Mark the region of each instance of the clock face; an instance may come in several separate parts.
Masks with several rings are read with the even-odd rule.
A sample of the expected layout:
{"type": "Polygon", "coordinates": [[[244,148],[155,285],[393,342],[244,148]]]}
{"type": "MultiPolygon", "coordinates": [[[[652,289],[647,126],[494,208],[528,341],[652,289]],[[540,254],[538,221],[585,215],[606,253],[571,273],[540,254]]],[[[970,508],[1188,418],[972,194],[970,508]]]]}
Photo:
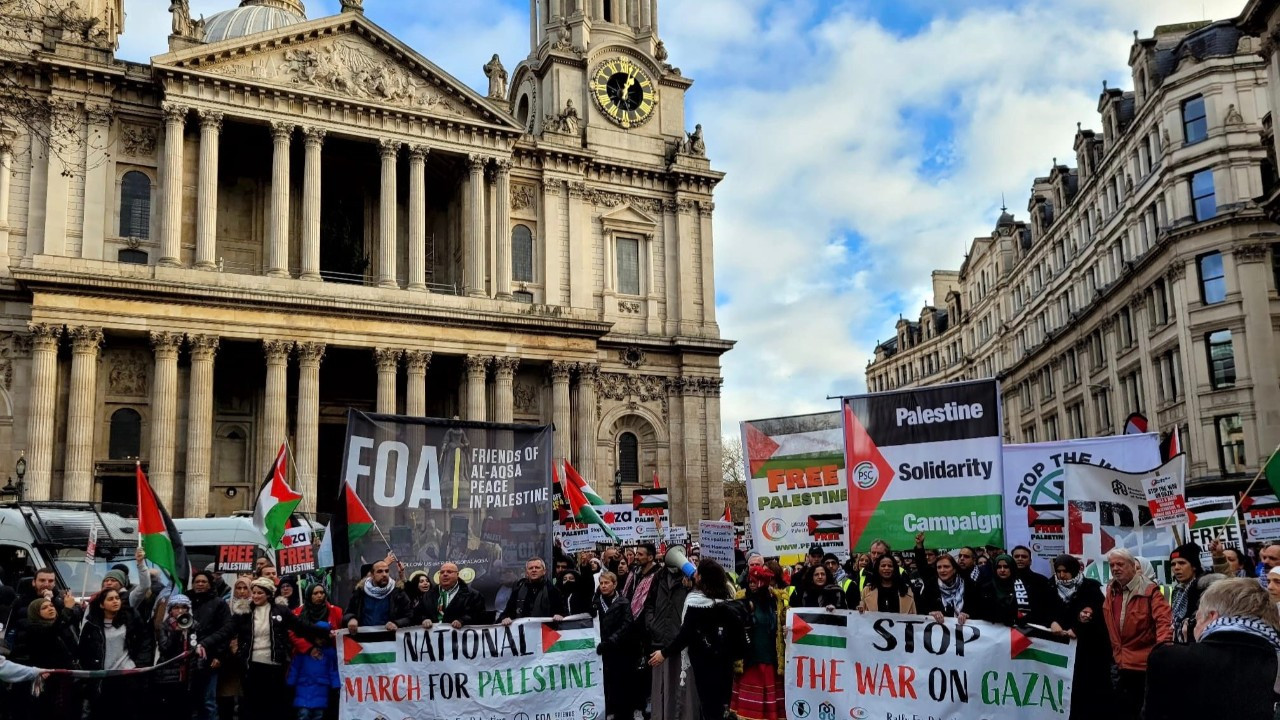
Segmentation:
{"type": "Polygon", "coordinates": [[[640,67],[626,58],[616,58],[605,61],[598,66],[591,78],[590,89],[600,110],[613,121],[624,128],[631,128],[641,125],[651,117],[658,101],[658,93],[649,75],[640,67]]]}

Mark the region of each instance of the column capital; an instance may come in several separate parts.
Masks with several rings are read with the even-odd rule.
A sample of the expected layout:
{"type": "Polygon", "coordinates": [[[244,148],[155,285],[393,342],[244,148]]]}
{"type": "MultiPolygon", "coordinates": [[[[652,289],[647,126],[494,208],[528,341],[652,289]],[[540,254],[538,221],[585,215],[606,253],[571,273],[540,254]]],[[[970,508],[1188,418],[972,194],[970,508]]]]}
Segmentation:
{"type": "Polygon", "coordinates": [[[212,360],[215,356],[220,344],[220,337],[213,335],[188,334],[186,338],[192,357],[196,359],[212,360]]]}
{"type": "Polygon", "coordinates": [[[325,355],[327,346],[323,343],[299,342],[294,344],[297,352],[300,365],[318,365],[323,359],[325,355]]]}
{"type": "Polygon", "coordinates": [[[1171,283],[1184,277],[1186,269],[1186,261],[1180,258],[1175,258],[1166,269],[1166,275],[1167,281],[1171,283]]]}
{"type": "Polygon", "coordinates": [[[374,356],[376,365],[379,372],[388,371],[394,372],[398,367],[399,362],[404,350],[388,348],[374,348],[374,356]]]}
{"type": "Polygon", "coordinates": [[[200,124],[202,128],[215,132],[220,132],[223,123],[224,115],[221,111],[203,109],[199,111],[200,124]]]}
{"type": "Polygon", "coordinates": [[[73,352],[78,353],[91,353],[96,354],[103,342],[104,336],[101,328],[82,326],[68,327],[67,333],[72,342],[73,352]]]}
{"type": "Polygon", "coordinates": [[[110,105],[100,104],[86,104],[86,114],[90,124],[101,125],[109,124],[114,117],[114,111],[110,105]]]}
{"type": "Polygon", "coordinates": [[[403,143],[399,140],[388,138],[380,138],[378,141],[380,156],[385,160],[395,158],[398,153],[403,143]]]}
{"type": "Polygon", "coordinates": [[[512,356],[497,356],[492,359],[495,376],[504,376],[508,378],[513,377],[515,372],[518,367],[520,362],[520,358],[512,356]]]}
{"type": "Polygon", "coordinates": [[[554,382],[562,381],[567,383],[569,381],[571,372],[574,364],[569,362],[556,360],[550,363],[548,371],[551,378],[554,382]]]}
{"type": "Polygon", "coordinates": [[[433,352],[428,350],[410,350],[405,352],[406,365],[407,369],[410,373],[419,372],[425,372],[429,366],[433,356],[433,352]]]}
{"type": "Polygon", "coordinates": [[[1235,260],[1239,264],[1254,262],[1264,262],[1267,258],[1268,254],[1271,250],[1270,244],[1266,243],[1250,243],[1235,247],[1231,252],[1235,260]]]}
{"type": "Polygon", "coordinates": [[[28,328],[31,334],[34,349],[47,349],[52,348],[56,349],[57,343],[63,332],[63,326],[45,323],[29,323],[28,328]]]}
{"type": "Polygon", "coordinates": [[[575,369],[579,378],[579,382],[585,382],[590,383],[594,386],[598,381],[600,376],[601,368],[600,363],[575,363],[575,369]]]}
{"type": "Polygon", "coordinates": [[[467,166],[470,172],[474,174],[483,172],[491,157],[479,154],[469,154],[466,159],[467,166]]]}
{"type": "Polygon", "coordinates": [[[429,146],[420,144],[409,145],[409,156],[410,160],[420,160],[425,161],[429,156],[431,149],[429,146]]]}
{"type": "Polygon", "coordinates": [[[272,139],[277,142],[286,141],[290,141],[296,126],[292,123],[285,121],[274,121],[270,123],[272,139]]]}
{"type": "Polygon", "coordinates": [[[172,102],[161,102],[161,108],[164,118],[167,123],[185,123],[188,114],[190,110],[188,106],[172,102]]]}
{"type": "Polygon", "coordinates": [[[509,174],[509,173],[513,166],[513,161],[509,158],[500,158],[495,161],[495,174],[500,177],[509,174]]]}
{"type": "Polygon", "coordinates": [[[488,356],[474,355],[467,355],[464,361],[468,377],[484,377],[486,370],[492,359],[488,356]]]}
{"type": "Polygon", "coordinates": [[[307,146],[322,145],[327,133],[326,129],[318,127],[304,127],[303,132],[304,132],[305,142],[307,146]]]}
{"type": "Polygon", "coordinates": [[[277,339],[264,339],[262,342],[264,353],[269,364],[273,362],[287,362],[288,356],[292,349],[294,344],[292,341],[277,339]]]}
{"type": "Polygon", "coordinates": [[[150,342],[157,357],[158,358],[176,357],[184,337],[182,333],[163,331],[151,331],[149,334],[150,342]]]}

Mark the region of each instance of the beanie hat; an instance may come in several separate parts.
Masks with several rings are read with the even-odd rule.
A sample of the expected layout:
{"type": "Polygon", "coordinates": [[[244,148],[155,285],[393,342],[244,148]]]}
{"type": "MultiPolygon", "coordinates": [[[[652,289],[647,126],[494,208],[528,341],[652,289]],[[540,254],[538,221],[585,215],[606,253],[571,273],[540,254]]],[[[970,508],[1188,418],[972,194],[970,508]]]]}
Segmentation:
{"type": "Polygon", "coordinates": [[[109,579],[113,579],[117,581],[122,588],[127,586],[128,578],[126,573],[117,569],[112,569],[106,573],[103,580],[104,582],[109,579]]]}
{"type": "Polygon", "coordinates": [[[1201,568],[1201,549],[1199,545],[1194,542],[1188,542],[1174,549],[1170,555],[1170,561],[1181,559],[1185,560],[1198,570],[1201,568]]]}
{"type": "Polygon", "coordinates": [[[260,588],[266,591],[270,595],[274,595],[276,591],[276,584],[269,578],[260,577],[253,580],[251,584],[251,588],[260,588]]]}
{"type": "Polygon", "coordinates": [[[168,601],[168,607],[171,608],[179,606],[184,606],[190,608],[192,605],[190,598],[183,594],[179,593],[177,594],[171,595],[168,601]]]}
{"type": "Polygon", "coordinates": [[[839,557],[832,553],[826,553],[823,557],[823,563],[831,561],[839,562],[839,557]]]}
{"type": "Polygon", "coordinates": [[[823,546],[815,544],[810,547],[808,555],[813,556],[823,556],[825,553],[823,546]]]}

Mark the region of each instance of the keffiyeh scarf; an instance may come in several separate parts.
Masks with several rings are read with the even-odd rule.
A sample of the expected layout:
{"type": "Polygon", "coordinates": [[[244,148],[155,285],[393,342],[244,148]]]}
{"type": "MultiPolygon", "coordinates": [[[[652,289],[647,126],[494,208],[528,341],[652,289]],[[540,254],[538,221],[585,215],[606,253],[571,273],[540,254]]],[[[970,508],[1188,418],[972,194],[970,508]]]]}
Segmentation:
{"type": "Polygon", "coordinates": [[[1193,581],[1186,583],[1179,583],[1174,586],[1173,595],[1172,611],[1173,615],[1173,623],[1175,627],[1187,616],[1189,604],[1189,591],[1193,581]]]}
{"type": "Polygon", "coordinates": [[[389,582],[384,586],[379,586],[374,583],[371,578],[365,578],[363,585],[363,589],[366,595],[377,600],[382,600],[389,596],[395,588],[394,583],[389,582]]]}
{"type": "Polygon", "coordinates": [[[1074,596],[1078,590],[1084,578],[1083,571],[1070,580],[1064,581],[1059,578],[1055,580],[1058,593],[1063,602],[1069,602],[1074,596]]]}
{"type": "Polygon", "coordinates": [[[942,602],[944,615],[955,616],[963,612],[964,604],[964,593],[965,585],[961,577],[955,576],[949,584],[939,579],[938,584],[942,602]]]}
{"type": "Polygon", "coordinates": [[[1240,616],[1223,616],[1215,619],[1207,625],[1200,636],[1200,640],[1220,632],[1239,632],[1247,634],[1266,640],[1276,651],[1280,653],[1280,635],[1269,625],[1256,618],[1240,616]]]}

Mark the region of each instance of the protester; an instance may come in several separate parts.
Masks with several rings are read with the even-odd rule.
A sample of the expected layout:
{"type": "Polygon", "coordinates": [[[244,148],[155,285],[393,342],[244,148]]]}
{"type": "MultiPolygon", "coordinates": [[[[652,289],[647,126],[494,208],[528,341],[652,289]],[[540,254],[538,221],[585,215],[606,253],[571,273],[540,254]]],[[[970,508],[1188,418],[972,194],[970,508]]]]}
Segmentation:
{"type": "MultiPolygon", "coordinates": [[[[653,563],[652,544],[636,552],[637,563],[647,559],[652,568],[641,581],[635,583],[634,594],[630,596],[632,612],[642,619],[643,636],[647,642],[644,652],[648,656],[673,642],[680,630],[685,604],[692,585],[679,569],[653,563]]],[[[648,691],[648,695],[639,698],[634,707],[643,707],[645,697],[650,700],[651,720],[682,720],[693,717],[698,708],[697,685],[688,678],[693,671],[675,663],[653,669],[646,663],[635,680],[639,694],[648,691]],[[649,680],[648,687],[643,683],[647,676],[649,680]]],[[[644,572],[642,565],[636,572],[644,572]]]]}
{"type": "Polygon", "coordinates": [[[874,584],[879,574],[879,559],[892,554],[889,544],[882,539],[875,539],[871,545],[867,564],[861,572],[858,583],[860,592],[865,593],[865,588],[870,584],[874,584]]]}
{"type": "Polygon", "coordinates": [[[731,586],[723,568],[713,560],[707,559],[698,563],[693,590],[686,598],[679,632],[667,646],[651,655],[649,665],[656,668],[668,657],[678,657],[683,678],[687,677],[683,670],[691,669],[698,698],[701,720],[723,720],[731,697],[734,663],[736,659],[731,649],[734,633],[741,634],[743,629],[734,625],[736,619],[723,605],[731,596],[731,586]]]}
{"type": "MultiPolygon", "coordinates": [[[[327,591],[323,584],[316,584],[309,588],[306,601],[293,611],[294,615],[307,624],[318,626],[322,622],[327,624],[329,628],[342,627],[343,609],[329,602],[327,591]]],[[[318,648],[317,644],[310,638],[290,632],[290,641],[294,654],[307,654],[318,648]]]]}
{"type": "Polygon", "coordinates": [[[1239,577],[1254,578],[1256,571],[1256,567],[1251,557],[1246,553],[1235,547],[1228,547],[1224,549],[1223,555],[1227,563],[1226,574],[1230,577],[1239,577]]]}
{"type": "Polygon", "coordinates": [[[434,622],[442,622],[456,629],[468,625],[487,623],[492,616],[486,609],[484,598],[459,577],[459,568],[455,563],[447,562],[440,567],[438,585],[433,590],[425,609],[429,614],[424,617],[414,616],[414,622],[430,628],[434,622]]]}
{"type": "Polygon", "coordinates": [[[423,568],[412,571],[402,587],[409,602],[409,616],[411,625],[418,624],[425,619],[429,619],[434,613],[434,607],[428,607],[431,600],[433,586],[429,572],[423,568]]]}
{"type": "Polygon", "coordinates": [[[588,612],[591,602],[592,582],[579,580],[579,572],[573,569],[568,569],[561,576],[557,589],[563,598],[564,606],[563,615],[572,615],[588,612]]]}
{"type": "Polygon", "coordinates": [[[825,565],[811,567],[806,574],[806,580],[802,586],[795,587],[789,603],[791,607],[806,608],[847,609],[844,593],[841,588],[832,582],[825,565]]]}
{"type": "Polygon", "coordinates": [[[348,604],[344,618],[349,632],[356,633],[359,627],[378,627],[393,631],[398,627],[411,625],[409,599],[404,590],[391,581],[388,560],[374,562],[369,574],[360,581],[348,604]]]}
{"type": "Polygon", "coordinates": [[[601,642],[596,648],[603,662],[605,706],[607,715],[622,719],[626,718],[634,711],[633,700],[636,693],[631,689],[632,671],[641,656],[635,642],[633,630],[634,618],[629,601],[619,593],[616,574],[608,570],[601,572],[599,589],[593,596],[589,611],[592,616],[599,618],[601,642]]]}
{"type": "Polygon", "coordinates": [[[761,553],[753,551],[746,555],[746,570],[738,577],[738,583],[740,587],[745,587],[749,579],[750,569],[753,567],[764,567],[765,563],[765,558],[761,553]]]}
{"type": "Polygon", "coordinates": [[[787,594],[773,586],[773,573],[762,565],[748,567],[747,586],[744,597],[752,618],[750,642],[743,664],[743,672],[735,678],[729,710],[740,720],[785,720],[786,714],[782,677],[785,667],[784,637],[786,612],[788,607],[787,594]]]}
{"type": "Polygon", "coordinates": [[[1273,602],[1280,605],[1280,567],[1275,567],[1270,570],[1264,579],[1266,580],[1266,589],[1273,602]]]}
{"type": "Polygon", "coordinates": [[[191,591],[188,596],[190,600],[195,634],[199,646],[197,650],[201,657],[193,673],[191,684],[198,720],[215,720],[218,716],[217,694],[219,658],[226,653],[228,643],[232,635],[231,614],[228,606],[217,594],[215,574],[201,570],[193,575],[191,591]]]}
{"type": "Polygon", "coordinates": [[[838,557],[832,553],[828,553],[823,556],[823,565],[827,570],[828,576],[832,583],[839,585],[841,589],[847,591],[849,585],[853,583],[852,579],[848,578],[841,565],[838,557]]]}
{"type": "Polygon", "coordinates": [[[986,600],[989,620],[1011,626],[1029,624],[1048,626],[1059,614],[1058,594],[1046,584],[1039,581],[1044,576],[1032,575],[1028,570],[1019,570],[1013,556],[1002,554],[996,557],[994,563],[994,574],[988,585],[986,600]]]}
{"type": "MultiPolygon", "coordinates": [[[[970,619],[985,619],[987,615],[982,591],[978,584],[960,572],[956,559],[948,553],[941,553],[932,565],[925,563],[920,566],[923,588],[918,597],[917,608],[920,613],[929,615],[939,623],[945,617],[956,618],[960,625],[970,619]]],[[[920,537],[918,546],[924,541],[920,537]]]]}
{"type": "Polygon", "coordinates": [[[1261,567],[1259,571],[1258,583],[1262,588],[1266,589],[1268,580],[1268,575],[1272,569],[1280,567],[1280,542],[1273,542],[1265,543],[1260,552],[1259,559],[1261,567]]]}
{"type": "MultiPolygon", "coordinates": [[[[24,643],[22,636],[29,622],[28,609],[36,599],[50,599],[55,609],[69,624],[77,624],[73,613],[74,599],[67,593],[62,593],[57,587],[57,573],[52,567],[45,567],[37,571],[30,585],[22,588],[11,605],[4,628],[6,640],[10,648],[16,648],[24,643]]],[[[17,662],[23,662],[22,657],[16,657],[17,662]]]]}
{"type": "Polygon", "coordinates": [[[875,577],[867,583],[861,594],[861,601],[857,608],[861,612],[872,612],[914,614],[918,613],[915,595],[905,574],[901,572],[897,559],[891,554],[885,553],[874,561],[875,577]]]}
{"type": "Polygon", "coordinates": [[[1158,587],[1142,574],[1137,559],[1127,549],[1115,548],[1107,554],[1112,579],[1107,589],[1103,610],[1111,646],[1113,660],[1117,668],[1116,685],[1116,699],[1112,709],[1118,718],[1138,718],[1141,711],[1150,653],[1156,644],[1173,641],[1171,608],[1158,587]]]}
{"type": "MultiPolygon", "coordinates": [[[[26,627],[12,653],[14,660],[23,664],[43,669],[76,669],[77,639],[73,626],[50,598],[40,597],[31,601],[26,608],[26,627]]],[[[11,696],[10,710],[13,717],[30,717],[45,720],[78,720],[80,716],[79,708],[73,702],[73,684],[71,678],[61,675],[53,675],[45,679],[43,691],[38,698],[32,698],[29,685],[19,686],[11,696]]]]}
{"type": "Polygon", "coordinates": [[[163,603],[163,617],[157,632],[158,667],[151,677],[156,699],[164,717],[189,718],[192,713],[192,684],[193,656],[188,654],[189,642],[195,621],[191,611],[192,602],[185,594],[171,594],[163,603]]]}
{"type": "Polygon", "coordinates": [[[301,595],[299,589],[299,585],[296,576],[290,575],[280,579],[277,585],[278,598],[283,600],[290,611],[296,610],[301,604],[301,595]]]}
{"type": "Polygon", "coordinates": [[[1054,558],[1055,589],[1059,597],[1059,614],[1051,626],[1055,632],[1076,639],[1076,656],[1071,695],[1071,718],[1093,718],[1105,716],[1111,702],[1111,650],[1103,613],[1104,596],[1100,583],[1083,575],[1081,562],[1073,556],[1065,554],[1054,558]]]}
{"type": "MultiPolygon", "coordinates": [[[[321,720],[341,685],[336,652],[333,641],[326,636],[317,638],[309,652],[294,654],[286,679],[286,684],[294,689],[293,705],[296,710],[297,720],[321,720]]],[[[330,630],[331,626],[328,621],[322,620],[314,626],[322,634],[330,630]]]]}
{"type": "MultiPolygon", "coordinates": [[[[125,603],[122,594],[122,589],[110,588],[99,592],[91,601],[82,626],[77,652],[80,668],[87,670],[123,670],[139,667],[149,667],[154,663],[155,637],[151,624],[125,603]]],[[[135,717],[139,709],[137,698],[146,679],[145,675],[122,677],[99,681],[90,690],[91,719],[120,720],[135,717]]]]}
{"type": "Polygon", "coordinates": [[[1197,543],[1186,543],[1174,549],[1170,555],[1170,569],[1174,582],[1170,599],[1174,637],[1175,641],[1182,642],[1193,636],[1189,631],[1189,627],[1193,622],[1200,598],[1200,590],[1197,582],[1203,573],[1200,559],[1201,549],[1197,543]]]}
{"type": "Polygon", "coordinates": [[[240,720],[277,720],[286,716],[291,702],[285,681],[291,654],[288,632],[317,641],[329,635],[295,616],[284,607],[272,602],[276,587],[273,579],[265,575],[251,582],[251,602],[247,611],[234,613],[238,654],[245,668],[243,682],[243,695],[246,700],[241,706],[240,720]]]}
{"type": "Polygon", "coordinates": [[[1144,720],[1173,720],[1222,716],[1225,710],[1231,718],[1247,720],[1272,720],[1275,701],[1274,688],[1277,676],[1277,655],[1280,651],[1280,618],[1274,604],[1251,578],[1234,578],[1215,583],[1203,592],[1195,619],[1195,643],[1188,645],[1163,644],[1150,652],[1145,693],[1144,720]]]}
{"type": "Polygon", "coordinates": [[[546,566],[542,558],[534,557],[526,562],[526,576],[516,583],[506,606],[498,618],[503,625],[510,625],[513,620],[530,617],[551,617],[556,621],[562,620],[566,610],[564,600],[558,589],[545,579],[546,566]]]}
{"type": "Polygon", "coordinates": [[[232,586],[232,593],[227,603],[232,620],[232,627],[225,650],[217,655],[210,663],[210,667],[218,672],[217,698],[218,702],[218,717],[222,720],[232,720],[236,715],[242,688],[245,668],[238,651],[238,636],[235,621],[237,615],[247,614],[251,606],[250,584],[254,578],[248,574],[236,576],[232,586]]]}
{"type": "Polygon", "coordinates": [[[979,554],[977,549],[970,546],[959,548],[955,556],[960,572],[966,576],[980,587],[984,587],[989,582],[991,575],[989,568],[985,563],[979,564],[979,554]]]}

